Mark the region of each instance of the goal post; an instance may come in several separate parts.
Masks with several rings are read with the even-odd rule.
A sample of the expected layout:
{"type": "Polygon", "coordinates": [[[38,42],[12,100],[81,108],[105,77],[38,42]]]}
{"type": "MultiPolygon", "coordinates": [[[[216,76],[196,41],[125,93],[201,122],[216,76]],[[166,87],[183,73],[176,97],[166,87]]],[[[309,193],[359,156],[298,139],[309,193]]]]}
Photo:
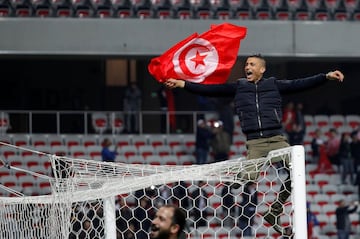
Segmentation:
{"type": "Polygon", "coordinates": [[[113,163],[48,155],[51,162],[54,177],[50,179],[52,194],[42,196],[0,197],[0,230],[2,238],[32,238],[24,234],[39,238],[69,239],[92,238],[117,239],[131,237],[138,239],[147,238],[151,220],[158,207],[164,204],[177,204],[187,212],[187,238],[201,239],[210,238],[274,238],[280,235],[263,219],[263,215],[278,196],[282,184],[286,177],[285,171],[286,159],[289,163],[292,188],[291,197],[282,205],[284,209],[281,215],[281,227],[291,226],[294,233],[294,238],[306,239],[307,224],[306,219],[305,160],[303,146],[293,146],[287,148],[271,151],[266,158],[247,160],[243,157],[210,164],[185,166],[113,163]],[[260,174],[256,181],[251,182],[240,176],[249,173],[260,174]],[[254,209],[249,215],[248,210],[251,205],[254,209]],[[251,201],[256,194],[256,202],[251,201]],[[247,172],[251,169],[255,172],[247,172]]]}

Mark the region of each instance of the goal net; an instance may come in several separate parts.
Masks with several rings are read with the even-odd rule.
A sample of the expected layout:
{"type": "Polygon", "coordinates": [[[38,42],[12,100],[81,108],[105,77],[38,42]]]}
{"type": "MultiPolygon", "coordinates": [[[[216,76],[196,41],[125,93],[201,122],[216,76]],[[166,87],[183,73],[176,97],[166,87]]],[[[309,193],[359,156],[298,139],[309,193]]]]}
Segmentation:
{"type": "MultiPolygon", "coordinates": [[[[187,224],[183,238],[279,238],[280,232],[274,226],[264,219],[264,215],[278,198],[288,175],[285,165],[289,165],[292,191],[291,195],[286,202],[281,203],[282,210],[275,221],[277,228],[291,228],[296,238],[306,238],[306,204],[304,150],[302,146],[294,146],[270,152],[267,157],[253,160],[242,158],[231,159],[226,161],[201,165],[182,166],[112,163],[47,155],[52,167],[52,175],[47,177],[51,185],[51,193],[47,195],[31,196],[19,192],[17,197],[0,197],[0,237],[17,239],[66,238],[89,238],[124,239],[128,238],[147,239],[152,219],[157,209],[163,204],[177,204],[187,212],[187,224]],[[254,174],[259,176],[254,180],[250,180],[254,174]]],[[[7,167],[11,170],[21,170],[2,161],[2,167],[7,167]]],[[[15,190],[0,183],[1,190],[15,190]]],[[[28,171],[35,177],[42,177],[41,175],[28,171]]]]}

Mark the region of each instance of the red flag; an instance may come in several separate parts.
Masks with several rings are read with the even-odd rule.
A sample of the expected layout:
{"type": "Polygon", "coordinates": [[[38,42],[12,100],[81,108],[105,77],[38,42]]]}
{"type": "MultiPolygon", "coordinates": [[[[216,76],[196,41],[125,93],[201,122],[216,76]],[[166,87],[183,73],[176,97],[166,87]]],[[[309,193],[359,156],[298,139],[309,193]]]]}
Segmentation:
{"type": "Polygon", "coordinates": [[[237,26],[227,23],[216,25],[212,25],[210,30],[200,35],[195,33],[175,45],[160,56],[152,59],[148,67],[149,72],[157,81],[162,82],[170,78],[181,79],[203,84],[218,84],[226,82],[228,77],[237,57],[240,45],[240,41],[245,38],[247,29],[244,27],[237,26]]]}

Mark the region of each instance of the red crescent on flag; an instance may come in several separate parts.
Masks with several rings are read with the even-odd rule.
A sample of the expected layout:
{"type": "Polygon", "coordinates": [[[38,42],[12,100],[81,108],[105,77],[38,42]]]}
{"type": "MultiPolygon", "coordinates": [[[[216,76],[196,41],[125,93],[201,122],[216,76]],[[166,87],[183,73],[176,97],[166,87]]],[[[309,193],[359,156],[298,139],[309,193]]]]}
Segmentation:
{"type": "Polygon", "coordinates": [[[192,44],[188,46],[179,54],[179,65],[183,73],[187,75],[187,76],[191,78],[195,78],[205,73],[203,72],[196,74],[191,71],[188,67],[185,61],[189,58],[187,55],[189,51],[195,49],[195,48],[200,50],[205,49],[206,52],[210,51],[209,50],[206,46],[198,44],[192,44]]]}

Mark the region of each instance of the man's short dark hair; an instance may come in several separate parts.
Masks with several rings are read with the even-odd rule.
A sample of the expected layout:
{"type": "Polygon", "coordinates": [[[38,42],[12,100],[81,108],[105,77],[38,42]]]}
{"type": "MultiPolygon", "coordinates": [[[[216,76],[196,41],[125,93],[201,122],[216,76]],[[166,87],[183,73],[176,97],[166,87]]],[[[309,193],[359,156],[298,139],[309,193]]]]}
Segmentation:
{"type": "Polygon", "coordinates": [[[266,66],[266,60],[265,59],[261,54],[257,53],[258,54],[253,54],[248,56],[246,59],[247,60],[249,58],[257,58],[261,60],[262,60],[262,61],[264,65],[265,68],[266,66]]]}
{"type": "Polygon", "coordinates": [[[174,224],[178,224],[179,226],[179,230],[177,235],[179,236],[183,231],[185,227],[186,223],[186,214],[183,209],[180,208],[174,205],[172,205],[168,204],[170,205],[165,205],[162,207],[173,208],[174,213],[173,214],[172,223],[174,224]]]}

